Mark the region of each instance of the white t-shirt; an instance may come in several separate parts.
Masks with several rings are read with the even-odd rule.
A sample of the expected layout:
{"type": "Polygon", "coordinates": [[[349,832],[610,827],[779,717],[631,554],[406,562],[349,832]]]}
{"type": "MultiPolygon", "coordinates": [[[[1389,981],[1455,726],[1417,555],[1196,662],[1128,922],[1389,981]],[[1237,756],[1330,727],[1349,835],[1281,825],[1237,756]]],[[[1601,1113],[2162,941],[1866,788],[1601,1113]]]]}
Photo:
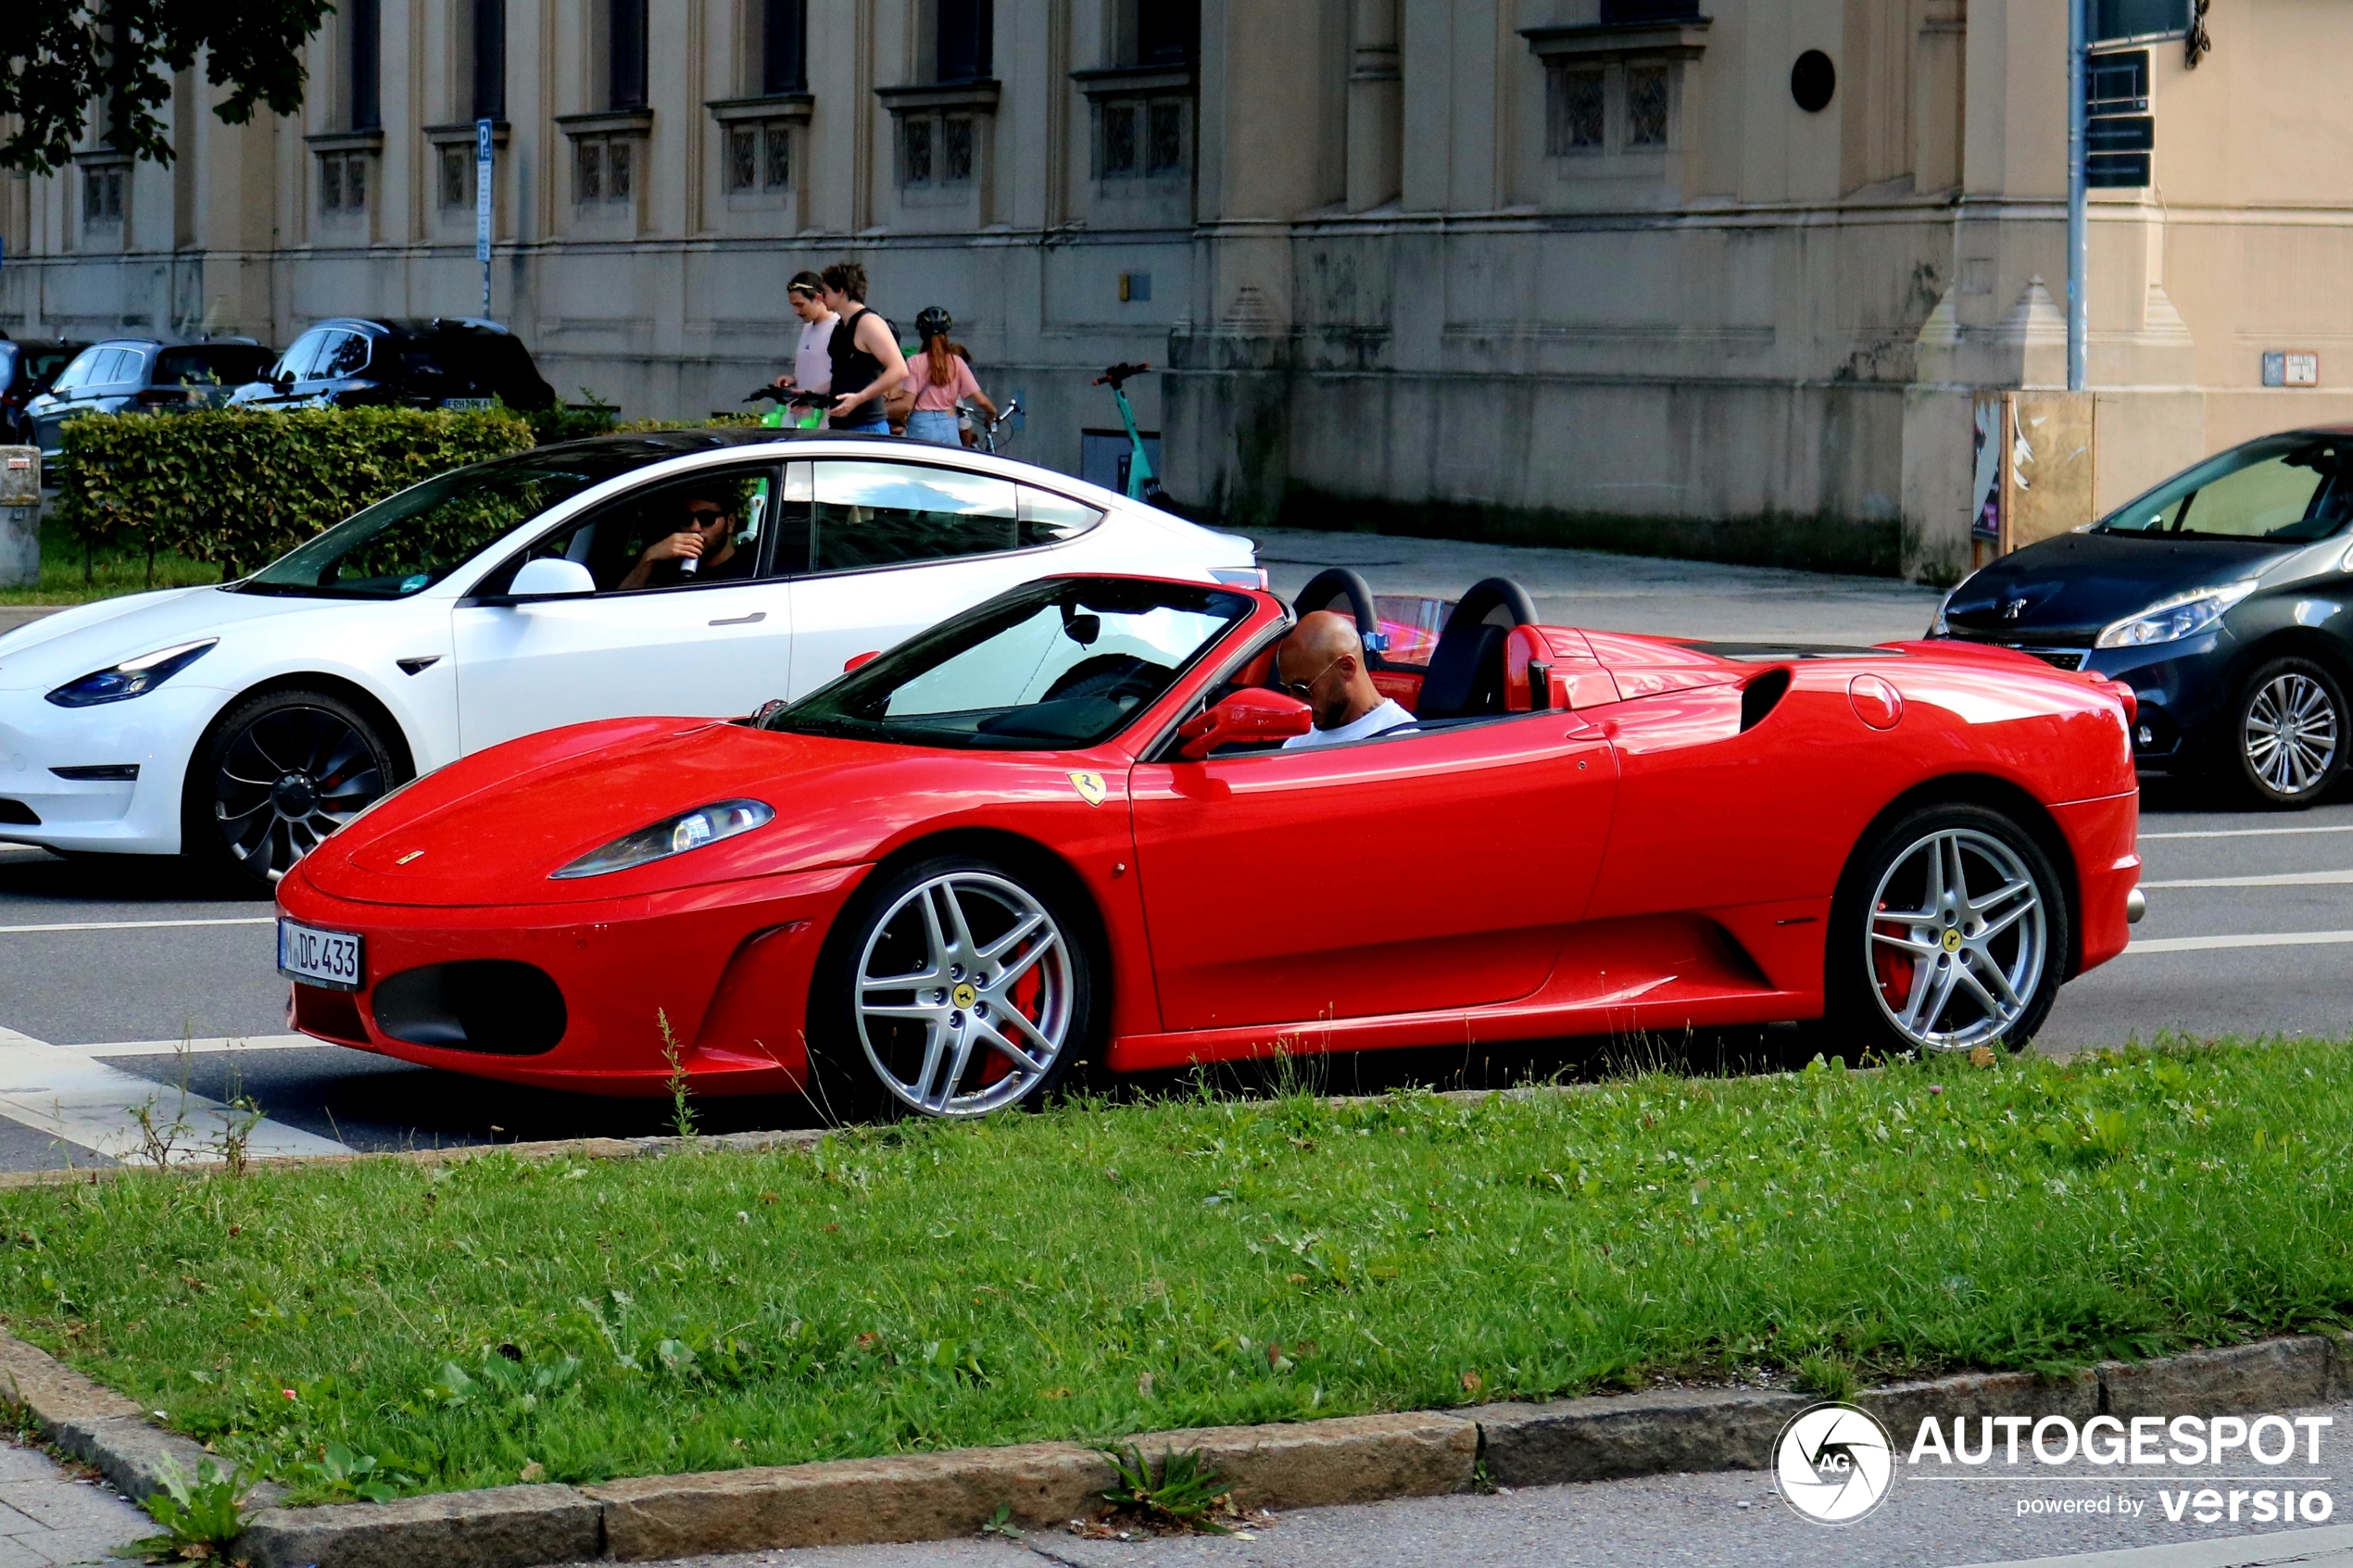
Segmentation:
{"type": "Polygon", "coordinates": [[[830,338],[839,317],[830,313],[814,322],[806,322],[801,326],[794,358],[794,383],[799,389],[819,393],[829,393],[832,366],[829,354],[830,338]]]}
{"type": "Polygon", "coordinates": [[[1305,734],[1287,739],[1283,744],[1283,749],[1306,748],[1346,743],[1372,737],[1401,726],[1415,722],[1414,716],[1394,701],[1385,698],[1378,706],[1357,720],[1334,729],[1314,728],[1305,734]]]}

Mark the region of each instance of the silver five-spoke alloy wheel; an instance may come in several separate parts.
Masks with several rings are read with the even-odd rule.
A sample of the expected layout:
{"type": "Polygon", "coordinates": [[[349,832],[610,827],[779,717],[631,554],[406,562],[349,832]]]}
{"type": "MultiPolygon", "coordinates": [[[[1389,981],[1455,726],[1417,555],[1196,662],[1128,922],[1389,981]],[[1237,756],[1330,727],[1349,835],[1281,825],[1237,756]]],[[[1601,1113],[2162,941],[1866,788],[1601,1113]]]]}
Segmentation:
{"type": "Polygon", "coordinates": [[[866,1057],[881,1085],[908,1109],[935,1117],[975,1117],[1020,1102],[1051,1073],[1068,1041],[1076,1009],[1076,985],[1068,941],[1044,903],[1018,884],[985,871],[958,870],[926,879],[902,894],[870,929],[856,966],[853,1012],[866,1057]]]}
{"type": "Polygon", "coordinates": [[[2282,797],[2301,797],[2329,778],[2340,742],[2340,719],[2330,691],[2312,676],[2290,669],[2278,674],[2257,689],[2243,713],[2241,744],[2249,771],[2271,791],[2282,797]]]}
{"type": "Polygon", "coordinates": [[[2043,980],[2049,947],[2043,892],[2022,855],[1997,836],[1973,828],[1947,828],[1929,833],[1897,854],[1873,891],[1866,954],[1872,992],[1887,1020],[1907,1040],[1921,1049],[1966,1048],[2009,1036],[2024,1016],[2043,980]]]}

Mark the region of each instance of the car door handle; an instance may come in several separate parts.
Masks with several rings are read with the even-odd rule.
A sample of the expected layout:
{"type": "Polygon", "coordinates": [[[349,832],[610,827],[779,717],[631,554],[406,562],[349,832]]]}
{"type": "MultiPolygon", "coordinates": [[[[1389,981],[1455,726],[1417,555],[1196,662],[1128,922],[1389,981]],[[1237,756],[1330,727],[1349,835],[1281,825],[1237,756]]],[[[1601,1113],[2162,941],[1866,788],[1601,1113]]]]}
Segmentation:
{"type": "Polygon", "coordinates": [[[753,624],[765,621],[765,611],[753,611],[742,616],[711,620],[708,624],[714,627],[722,626],[753,624]]]}

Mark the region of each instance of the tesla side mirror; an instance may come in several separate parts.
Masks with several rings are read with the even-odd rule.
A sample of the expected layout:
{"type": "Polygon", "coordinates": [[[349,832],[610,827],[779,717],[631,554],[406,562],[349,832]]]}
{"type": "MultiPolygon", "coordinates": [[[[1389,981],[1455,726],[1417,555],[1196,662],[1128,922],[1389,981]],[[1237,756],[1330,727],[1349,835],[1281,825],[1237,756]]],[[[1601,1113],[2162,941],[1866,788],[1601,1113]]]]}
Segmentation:
{"type": "Polygon", "coordinates": [[[853,656],[845,661],[843,668],[845,673],[855,671],[879,656],[879,650],[870,650],[853,656]]]}
{"type": "Polygon", "coordinates": [[[586,566],[575,561],[558,558],[539,558],[528,561],[517,571],[508,594],[515,600],[545,596],[592,594],[597,590],[594,576],[586,566]]]}
{"type": "Polygon", "coordinates": [[[1184,741],[1178,755],[1186,760],[1202,760],[1220,746],[1237,743],[1280,741],[1306,734],[1313,728],[1313,713],[1307,703],[1286,693],[1251,687],[1232,694],[1212,708],[1185,721],[1177,732],[1184,741]]]}

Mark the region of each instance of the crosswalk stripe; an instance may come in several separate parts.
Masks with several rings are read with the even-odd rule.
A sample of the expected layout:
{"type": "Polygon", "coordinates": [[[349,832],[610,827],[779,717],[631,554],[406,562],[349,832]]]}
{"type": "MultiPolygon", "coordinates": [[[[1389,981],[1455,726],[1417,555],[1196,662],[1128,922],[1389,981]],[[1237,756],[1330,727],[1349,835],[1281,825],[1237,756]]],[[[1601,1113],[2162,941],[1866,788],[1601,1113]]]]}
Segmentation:
{"type": "Polygon", "coordinates": [[[2353,833],[2353,823],[2284,827],[2250,828],[2224,830],[2187,830],[2139,834],[2141,842],[2246,837],[2251,836],[2279,836],[2347,833],[2353,833]]]}
{"type": "Polygon", "coordinates": [[[200,918],[140,921],[62,922],[0,926],[0,935],[59,933],[215,926],[248,926],[275,924],[273,917],[200,918]]]}
{"type": "Polygon", "coordinates": [[[2276,887],[2309,885],[2334,885],[2353,884],[2353,870],[2326,871],[2205,878],[2145,881],[2139,885],[2145,889],[2178,889],[2276,887]]]}
{"type": "Polygon", "coordinates": [[[2257,934],[2143,939],[2132,940],[2123,956],[2261,947],[2353,944],[2353,930],[2257,934]]]}
{"type": "Polygon", "coordinates": [[[308,1035],[289,1035],[113,1042],[60,1046],[57,1048],[71,1050],[83,1055],[101,1058],[188,1054],[215,1054],[226,1051],[251,1050],[259,1051],[313,1047],[336,1048],[308,1035]]]}
{"type": "MultiPolygon", "coordinates": [[[[233,1114],[219,1102],[141,1077],[95,1059],[88,1050],[58,1047],[0,1026],[0,1117],[117,1160],[138,1160],[146,1148],[132,1108],[145,1108],[155,1120],[187,1123],[170,1158],[175,1164],[218,1158],[218,1141],[233,1114]]],[[[247,1134],[246,1153],[252,1159],[353,1153],[343,1144],[264,1118],[247,1134]]]]}

